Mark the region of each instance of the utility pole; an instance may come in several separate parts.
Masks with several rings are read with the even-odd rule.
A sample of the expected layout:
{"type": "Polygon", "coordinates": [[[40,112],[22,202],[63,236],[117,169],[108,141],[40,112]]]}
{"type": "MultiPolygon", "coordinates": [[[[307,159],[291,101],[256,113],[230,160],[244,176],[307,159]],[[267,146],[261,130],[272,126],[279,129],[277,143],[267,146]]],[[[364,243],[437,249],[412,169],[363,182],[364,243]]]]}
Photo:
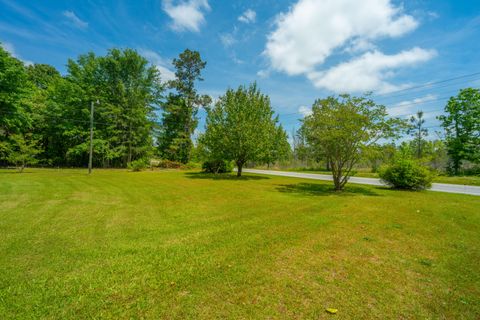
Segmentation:
{"type": "MultiPolygon", "coordinates": [[[[89,154],[88,173],[91,174],[92,170],[93,150],[93,133],[94,113],[94,101],[91,102],[90,123],[90,141],[89,154]]],[[[98,101],[97,99],[97,103],[99,103],[98,101]]]]}

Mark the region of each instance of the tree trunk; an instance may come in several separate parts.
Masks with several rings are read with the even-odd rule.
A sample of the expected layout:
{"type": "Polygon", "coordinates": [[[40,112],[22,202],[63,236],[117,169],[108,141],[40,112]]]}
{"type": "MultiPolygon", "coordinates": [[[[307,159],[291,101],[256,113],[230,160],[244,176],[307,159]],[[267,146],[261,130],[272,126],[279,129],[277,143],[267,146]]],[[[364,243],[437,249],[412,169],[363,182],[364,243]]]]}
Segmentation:
{"type": "Polygon", "coordinates": [[[454,174],[456,177],[459,173],[460,169],[460,159],[457,157],[453,157],[453,164],[454,174]]]}
{"type": "Polygon", "coordinates": [[[132,162],[132,140],[131,127],[131,123],[129,123],[128,134],[128,148],[127,165],[132,162]]]}
{"type": "Polygon", "coordinates": [[[341,177],[340,173],[336,170],[332,170],[332,174],[334,185],[335,192],[336,191],[341,191],[342,188],[341,183],[341,177]]]}
{"type": "Polygon", "coordinates": [[[340,182],[340,179],[338,177],[334,177],[334,185],[335,191],[342,191],[343,187],[340,182]]]}
{"type": "Polygon", "coordinates": [[[239,161],[237,161],[237,177],[241,177],[242,174],[243,162],[239,161]]]}

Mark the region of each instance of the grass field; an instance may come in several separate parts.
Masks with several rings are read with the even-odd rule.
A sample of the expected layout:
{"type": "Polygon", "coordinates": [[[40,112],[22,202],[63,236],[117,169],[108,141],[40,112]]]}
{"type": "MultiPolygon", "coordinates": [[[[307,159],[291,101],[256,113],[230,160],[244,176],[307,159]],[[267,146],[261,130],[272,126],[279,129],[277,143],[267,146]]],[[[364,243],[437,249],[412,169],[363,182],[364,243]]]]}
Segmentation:
{"type": "Polygon", "coordinates": [[[95,170],[93,176],[87,176],[84,170],[29,170],[21,174],[0,170],[0,319],[346,319],[479,319],[480,312],[480,197],[432,192],[404,192],[365,186],[349,186],[344,193],[331,192],[329,183],[290,178],[247,175],[239,180],[230,176],[214,177],[194,172],[164,171],[134,173],[117,170],[95,170]],[[325,308],[338,308],[337,315],[326,314],[325,308]]]}

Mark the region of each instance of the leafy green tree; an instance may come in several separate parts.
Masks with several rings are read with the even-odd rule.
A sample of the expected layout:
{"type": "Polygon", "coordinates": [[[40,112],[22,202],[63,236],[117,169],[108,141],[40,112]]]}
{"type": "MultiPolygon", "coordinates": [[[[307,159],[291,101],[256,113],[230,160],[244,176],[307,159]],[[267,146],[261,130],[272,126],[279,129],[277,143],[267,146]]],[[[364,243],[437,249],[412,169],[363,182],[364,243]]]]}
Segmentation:
{"type": "Polygon", "coordinates": [[[428,129],[424,128],[425,120],[423,117],[423,111],[418,111],[415,116],[412,116],[409,121],[410,122],[410,126],[407,132],[414,138],[414,142],[416,151],[416,158],[419,159],[423,157],[423,151],[425,143],[426,142],[424,138],[428,136],[428,129]]]}
{"type": "Polygon", "coordinates": [[[468,160],[475,163],[480,163],[480,89],[467,88],[461,90],[457,96],[450,98],[444,110],[446,114],[438,117],[441,121],[446,135],[446,145],[452,164],[453,173],[458,174],[463,161],[468,160]]]}
{"type": "MultiPolygon", "coordinates": [[[[44,164],[53,164],[52,159],[59,157],[57,148],[51,143],[53,139],[58,132],[53,128],[52,122],[54,114],[49,112],[49,106],[51,106],[54,88],[57,83],[63,80],[59,72],[52,66],[45,64],[35,64],[27,66],[26,71],[29,82],[32,84],[29,100],[31,114],[32,124],[29,131],[34,133],[37,139],[39,144],[44,151],[39,155],[38,160],[44,164]]],[[[57,109],[55,112],[59,112],[57,109]]]]}
{"type": "MultiPolygon", "coordinates": [[[[305,128],[302,125],[297,131],[292,133],[293,146],[293,153],[294,161],[299,161],[303,167],[305,165],[309,166],[309,164],[314,162],[318,162],[324,159],[324,157],[321,153],[321,151],[310,147],[306,140],[305,128]]],[[[327,170],[330,170],[328,162],[326,162],[327,170]]]]}
{"type": "Polygon", "coordinates": [[[155,125],[155,112],[162,96],[163,88],[160,81],[160,72],[153,66],[149,65],[147,60],[138,54],[135,50],[129,49],[122,50],[116,49],[111,49],[106,56],[100,59],[100,71],[104,81],[101,85],[103,98],[109,108],[102,115],[107,118],[113,118],[112,124],[108,130],[115,134],[118,140],[113,143],[125,150],[121,164],[123,166],[135,159],[141,158],[151,151],[152,143],[151,134],[155,125]]]}
{"type": "Polygon", "coordinates": [[[91,53],[79,57],[76,61],[70,60],[68,64],[68,73],[67,80],[80,90],[75,94],[63,98],[76,100],[70,113],[80,113],[75,117],[81,121],[74,125],[71,132],[80,131],[76,135],[81,137],[78,142],[70,147],[79,150],[85,150],[85,153],[70,152],[70,155],[81,155],[81,163],[85,163],[86,150],[82,147],[88,136],[88,122],[90,111],[90,104],[94,101],[101,102],[96,106],[95,119],[96,124],[95,137],[102,153],[94,153],[94,159],[97,163],[101,162],[106,166],[112,165],[124,167],[133,160],[145,157],[151,150],[153,145],[152,132],[156,126],[155,119],[155,112],[161,99],[164,88],[161,83],[159,71],[153,66],[149,65],[147,60],[131,49],[111,49],[105,57],[98,57],[91,53]]]}
{"type": "Polygon", "coordinates": [[[25,128],[31,126],[31,119],[29,113],[28,97],[31,89],[23,63],[17,59],[13,57],[5,50],[0,45],[0,142],[5,142],[11,134],[19,133],[25,128]]]}
{"type": "Polygon", "coordinates": [[[265,144],[264,156],[263,156],[261,161],[267,164],[268,168],[278,160],[287,160],[291,153],[291,147],[288,141],[288,137],[286,132],[281,125],[275,126],[275,123],[278,123],[278,116],[269,132],[269,137],[265,144]]]}
{"type": "Polygon", "coordinates": [[[251,84],[248,88],[241,85],[237,90],[228,89],[224,95],[220,97],[215,106],[207,109],[206,130],[199,140],[206,149],[211,159],[218,159],[230,161],[235,161],[237,168],[237,176],[241,176],[243,167],[247,161],[265,161],[265,151],[270,149],[276,140],[286,138],[286,134],[274,134],[284,130],[277,124],[278,119],[273,117],[273,113],[268,96],[261,93],[255,84],[251,84]]]}
{"type": "Polygon", "coordinates": [[[363,160],[370,168],[372,172],[376,173],[381,165],[391,162],[393,159],[397,150],[393,143],[383,144],[383,145],[376,143],[374,143],[362,149],[362,156],[363,160]]]}
{"type": "Polygon", "coordinates": [[[448,163],[448,154],[446,148],[445,142],[441,140],[436,139],[431,141],[426,141],[424,148],[424,159],[432,169],[437,170],[445,169],[448,163]]]}
{"type": "Polygon", "coordinates": [[[39,89],[47,89],[54,81],[58,80],[61,76],[56,68],[47,64],[35,64],[27,66],[26,70],[29,81],[39,89]]]}
{"type": "Polygon", "coordinates": [[[26,165],[32,165],[38,163],[37,155],[43,151],[39,145],[38,140],[33,139],[31,134],[24,135],[18,134],[14,134],[10,136],[11,143],[9,147],[7,159],[9,162],[15,164],[21,173],[22,173],[26,165]]]}
{"type": "Polygon", "coordinates": [[[193,147],[193,143],[191,139],[192,129],[196,128],[198,122],[195,111],[187,107],[185,101],[180,95],[176,94],[170,93],[165,101],[162,105],[163,111],[164,111],[158,144],[161,157],[173,161],[187,163],[191,157],[191,150],[193,147]],[[184,128],[188,126],[188,130],[184,128]]]}
{"type": "Polygon", "coordinates": [[[312,114],[303,119],[303,128],[308,144],[324,155],[330,165],[332,172],[335,190],[342,190],[349,178],[355,164],[360,160],[363,150],[380,139],[395,137],[404,123],[398,119],[388,119],[385,107],[377,104],[367,97],[355,97],[345,94],[338,96],[331,96],[325,99],[315,101],[312,108],[312,114]]]}
{"type": "Polygon", "coordinates": [[[176,71],[176,79],[169,82],[169,87],[177,92],[171,93],[162,105],[163,113],[162,125],[158,139],[158,144],[160,156],[175,161],[179,161],[186,164],[190,159],[193,145],[191,137],[198,124],[197,114],[200,106],[208,106],[211,102],[210,97],[198,94],[194,84],[198,81],[202,81],[201,72],[206,67],[206,62],[202,61],[199,52],[187,49],[172,61],[176,71]]]}

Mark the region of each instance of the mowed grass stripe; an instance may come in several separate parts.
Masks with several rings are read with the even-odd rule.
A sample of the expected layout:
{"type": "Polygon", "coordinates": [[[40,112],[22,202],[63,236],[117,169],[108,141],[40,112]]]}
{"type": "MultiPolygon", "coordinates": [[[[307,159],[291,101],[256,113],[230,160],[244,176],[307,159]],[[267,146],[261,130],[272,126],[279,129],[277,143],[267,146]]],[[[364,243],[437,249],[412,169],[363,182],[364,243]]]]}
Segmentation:
{"type": "Polygon", "coordinates": [[[206,318],[258,319],[273,318],[326,318],[325,307],[338,307],[341,319],[436,318],[475,319],[480,312],[479,296],[480,218],[478,197],[426,192],[400,192],[364,186],[351,186],[342,194],[331,192],[329,183],[297,179],[248,175],[240,180],[230,177],[215,177],[194,172],[164,171],[133,173],[120,170],[96,170],[91,177],[78,170],[33,170],[24,174],[0,173],[0,235],[0,317],[7,319],[30,318],[113,318],[206,318]]]}

